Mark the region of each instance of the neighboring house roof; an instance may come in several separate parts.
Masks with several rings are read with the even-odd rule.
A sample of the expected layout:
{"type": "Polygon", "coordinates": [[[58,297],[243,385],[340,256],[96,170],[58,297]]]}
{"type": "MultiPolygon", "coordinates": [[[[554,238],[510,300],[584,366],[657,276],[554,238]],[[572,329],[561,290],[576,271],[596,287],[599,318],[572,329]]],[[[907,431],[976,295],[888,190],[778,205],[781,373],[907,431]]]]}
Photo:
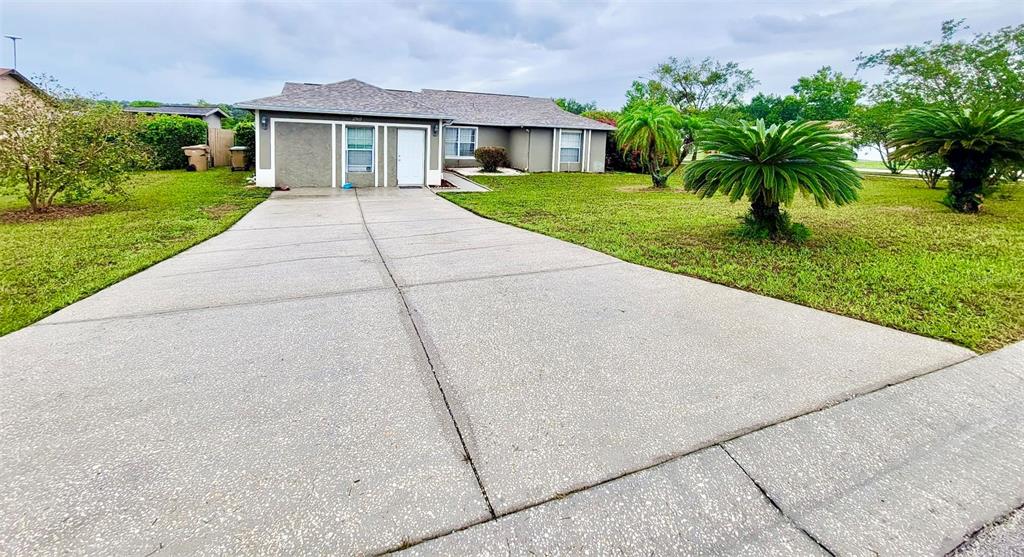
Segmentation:
{"type": "Polygon", "coordinates": [[[552,99],[514,95],[426,89],[420,92],[380,88],[355,79],[328,84],[285,82],[281,94],[236,104],[239,108],[301,112],[437,118],[451,120],[457,124],[468,124],[510,127],[558,127],[600,130],[615,130],[613,126],[563,111],[552,99]]]}
{"type": "Polygon", "coordinates": [[[26,86],[35,92],[49,99],[49,95],[17,70],[9,68],[0,68],[0,77],[7,76],[12,78],[26,86]]]}
{"type": "Polygon", "coordinates": [[[132,112],[150,114],[170,114],[193,117],[205,117],[215,113],[223,117],[229,117],[226,113],[218,107],[187,105],[162,105],[153,107],[143,106],[127,106],[124,110],[128,112],[132,112]]]}
{"type": "Polygon", "coordinates": [[[395,93],[354,79],[321,85],[286,83],[282,94],[248,101],[237,104],[238,108],[323,113],[376,115],[380,116],[432,118],[447,118],[446,114],[409,96],[395,93]]]}
{"type": "Polygon", "coordinates": [[[562,109],[550,98],[531,97],[514,95],[443,90],[424,89],[421,94],[426,101],[452,115],[455,123],[501,126],[512,126],[566,128],[579,128],[597,130],[615,130],[614,126],[574,114],[562,109]]]}

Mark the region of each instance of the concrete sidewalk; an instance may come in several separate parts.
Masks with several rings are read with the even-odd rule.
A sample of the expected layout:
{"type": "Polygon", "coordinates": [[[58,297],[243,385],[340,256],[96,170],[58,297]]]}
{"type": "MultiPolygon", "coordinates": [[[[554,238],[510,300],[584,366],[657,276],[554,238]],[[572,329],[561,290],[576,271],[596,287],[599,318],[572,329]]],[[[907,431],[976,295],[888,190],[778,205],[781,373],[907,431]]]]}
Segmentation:
{"type": "MultiPolygon", "coordinates": [[[[828,453],[834,438],[787,429],[896,390],[885,386],[942,369],[901,386],[949,376],[967,362],[988,369],[994,356],[973,360],[970,351],[947,344],[669,273],[631,265],[590,250],[483,219],[422,190],[296,190],[276,193],[227,232],[0,340],[0,551],[147,553],[162,549],[171,552],[374,553],[412,546],[416,552],[576,552],[583,546],[596,550],[781,553],[859,547],[870,531],[833,540],[825,534],[834,526],[856,530],[858,525],[818,517],[806,496],[786,496],[811,479],[798,475],[814,462],[786,459],[792,443],[828,453]]],[[[1010,469],[997,468],[1001,458],[1021,456],[1014,437],[992,435],[986,453],[999,473],[959,484],[987,491],[972,511],[921,530],[936,549],[1012,506],[1015,483],[995,489],[987,483],[1010,469]]],[[[962,409],[962,419],[985,414],[1007,418],[1007,408],[975,400],[962,409]]],[[[920,416],[894,414],[887,426],[895,432],[920,416]]],[[[944,383],[926,388],[946,397],[957,387],[944,383]]]]}

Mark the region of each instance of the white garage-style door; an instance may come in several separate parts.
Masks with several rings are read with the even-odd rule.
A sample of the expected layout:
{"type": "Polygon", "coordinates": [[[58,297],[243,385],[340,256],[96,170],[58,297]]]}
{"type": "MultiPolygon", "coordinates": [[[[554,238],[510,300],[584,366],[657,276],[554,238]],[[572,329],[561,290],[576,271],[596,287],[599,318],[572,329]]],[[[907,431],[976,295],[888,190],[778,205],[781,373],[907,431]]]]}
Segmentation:
{"type": "Polygon", "coordinates": [[[406,185],[425,185],[425,147],[426,135],[424,130],[399,128],[398,132],[397,157],[397,181],[399,186],[406,185]]]}

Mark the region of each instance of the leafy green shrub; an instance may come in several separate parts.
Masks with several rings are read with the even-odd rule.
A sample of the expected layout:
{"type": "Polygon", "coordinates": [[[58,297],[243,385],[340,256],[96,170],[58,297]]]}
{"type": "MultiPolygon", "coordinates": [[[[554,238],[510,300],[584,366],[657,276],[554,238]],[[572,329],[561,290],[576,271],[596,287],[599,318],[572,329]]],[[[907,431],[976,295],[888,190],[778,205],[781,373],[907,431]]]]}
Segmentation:
{"type": "Polygon", "coordinates": [[[941,178],[947,167],[945,161],[939,155],[929,155],[916,158],[909,162],[919,177],[927,184],[930,189],[936,189],[941,178]]]}
{"type": "Polygon", "coordinates": [[[139,142],[136,119],[118,105],[97,102],[79,97],[62,98],[43,103],[36,94],[24,90],[9,95],[0,106],[0,129],[4,138],[0,143],[0,192],[20,193],[27,199],[34,213],[50,209],[59,195],[64,202],[75,202],[90,198],[98,192],[110,194],[125,194],[123,187],[131,171],[147,163],[147,148],[139,142]]]}
{"type": "Polygon", "coordinates": [[[250,122],[241,122],[236,125],[235,130],[234,142],[236,146],[243,146],[247,148],[247,151],[250,156],[255,152],[255,127],[253,122],[249,121],[250,122]]]}
{"type": "Polygon", "coordinates": [[[856,201],[861,184],[860,175],[848,164],[854,160],[854,154],[846,139],[821,122],[789,122],[767,126],[763,120],[734,123],[720,121],[705,129],[704,142],[711,154],[704,159],[690,163],[684,171],[684,187],[704,199],[720,192],[734,202],[746,197],[752,205],[744,224],[744,234],[750,237],[762,237],[786,241],[801,241],[809,235],[805,228],[792,222],[780,206],[790,204],[798,191],[823,208],[830,204],[843,205],[856,201]]]}
{"type": "Polygon", "coordinates": [[[499,147],[479,147],[474,152],[474,156],[477,161],[481,163],[483,172],[496,172],[498,167],[505,167],[509,166],[509,161],[504,149],[499,147]]]}
{"type": "Polygon", "coordinates": [[[207,140],[207,124],[203,120],[175,115],[158,115],[151,117],[147,117],[143,120],[140,139],[150,147],[153,153],[153,167],[157,169],[184,169],[187,164],[187,158],[182,151],[182,147],[199,144],[205,144],[207,140]]]}
{"type": "Polygon", "coordinates": [[[235,126],[234,145],[246,147],[246,166],[250,167],[254,164],[255,156],[255,146],[256,134],[254,122],[250,121],[246,122],[240,122],[235,126]]]}

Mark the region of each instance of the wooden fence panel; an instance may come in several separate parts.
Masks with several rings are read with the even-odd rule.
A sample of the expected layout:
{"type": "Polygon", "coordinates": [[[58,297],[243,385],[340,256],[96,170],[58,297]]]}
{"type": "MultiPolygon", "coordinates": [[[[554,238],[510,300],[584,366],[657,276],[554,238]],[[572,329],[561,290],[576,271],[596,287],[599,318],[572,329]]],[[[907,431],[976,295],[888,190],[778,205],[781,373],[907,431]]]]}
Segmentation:
{"type": "Polygon", "coordinates": [[[230,149],[234,144],[234,131],[229,129],[224,129],[212,128],[208,130],[208,138],[213,160],[213,166],[226,166],[230,165],[230,149]]]}

